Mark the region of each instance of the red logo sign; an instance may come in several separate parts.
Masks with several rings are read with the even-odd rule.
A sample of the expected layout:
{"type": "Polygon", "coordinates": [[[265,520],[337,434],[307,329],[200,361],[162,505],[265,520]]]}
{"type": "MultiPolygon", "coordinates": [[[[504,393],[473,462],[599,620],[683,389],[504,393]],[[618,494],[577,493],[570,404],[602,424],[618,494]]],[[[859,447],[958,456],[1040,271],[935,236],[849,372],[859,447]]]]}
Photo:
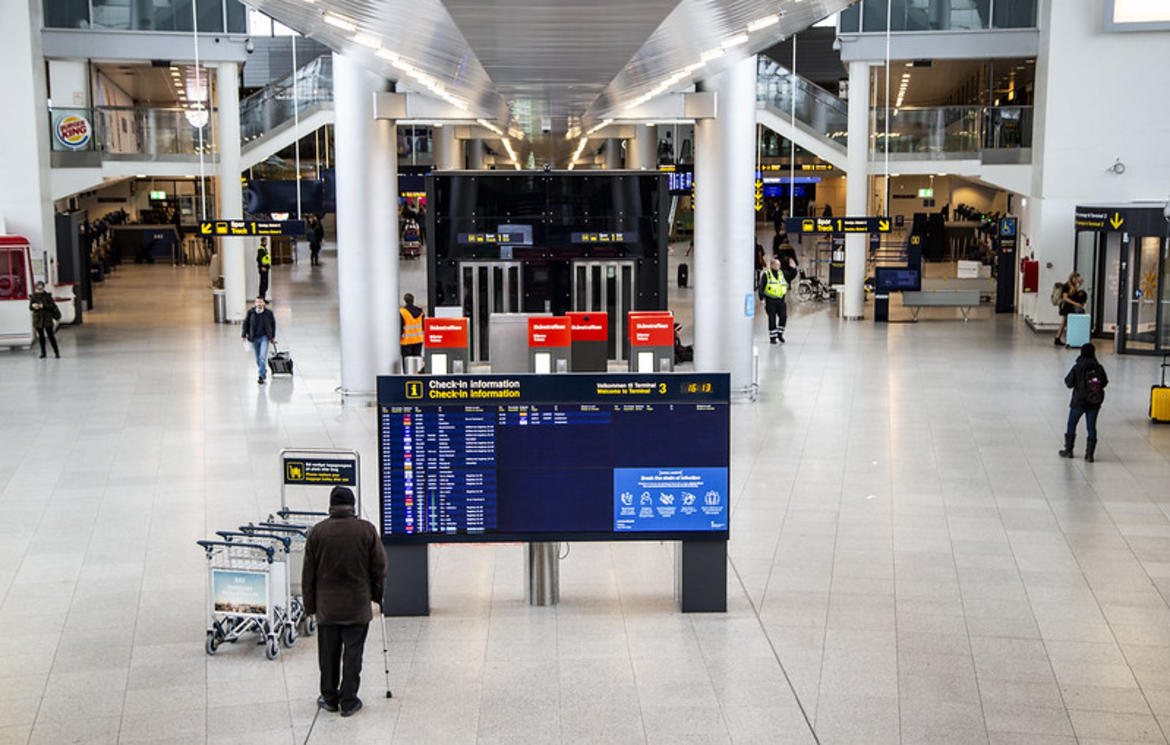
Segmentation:
{"type": "Polygon", "coordinates": [[[446,349],[456,348],[461,349],[468,349],[468,318],[431,318],[424,318],[424,341],[426,348],[431,349],[441,348],[446,349]]]}
{"type": "Polygon", "coordinates": [[[673,315],[668,311],[656,311],[652,312],[631,312],[628,317],[628,337],[632,346],[672,347],[674,343],[674,326],[673,315]]]}
{"type": "Polygon", "coordinates": [[[608,316],[606,312],[571,312],[566,315],[570,321],[572,341],[608,341],[608,316]]]}
{"type": "Polygon", "coordinates": [[[569,347],[571,342],[571,331],[569,319],[562,317],[529,317],[528,322],[528,347],[569,347]]]}

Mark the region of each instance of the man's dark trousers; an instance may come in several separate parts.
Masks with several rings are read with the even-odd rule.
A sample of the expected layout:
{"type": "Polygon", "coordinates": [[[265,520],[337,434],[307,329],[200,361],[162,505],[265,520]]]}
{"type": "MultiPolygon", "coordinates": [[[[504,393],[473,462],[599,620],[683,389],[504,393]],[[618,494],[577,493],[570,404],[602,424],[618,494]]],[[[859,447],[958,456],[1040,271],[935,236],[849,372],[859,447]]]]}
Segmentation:
{"type": "Polygon", "coordinates": [[[326,704],[339,704],[342,710],[350,709],[357,704],[363,651],[369,624],[344,625],[332,624],[319,624],[317,641],[320,673],[320,692],[326,704]]]}

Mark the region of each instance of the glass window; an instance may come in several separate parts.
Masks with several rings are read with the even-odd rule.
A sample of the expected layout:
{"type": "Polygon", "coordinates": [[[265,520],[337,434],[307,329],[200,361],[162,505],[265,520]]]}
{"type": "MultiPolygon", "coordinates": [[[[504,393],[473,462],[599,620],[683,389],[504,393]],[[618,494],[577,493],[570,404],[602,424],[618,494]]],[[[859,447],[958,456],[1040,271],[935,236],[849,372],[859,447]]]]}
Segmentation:
{"type": "MultiPolygon", "coordinates": [[[[961,30],[989,29],[991,22],[991,0],[890,0],[889,12],[891,31],[961,30]]],[[[866,32],[885,32],[888,0],[865,0],[861,5],[861,29],[866,32]]],[[[855,11],[856,6],[842,13],[842,24],[851,10],[855,11]]],[[[1034,0],[1029,0],[1034,17],[1034,0]]],[[[853,11],[851,20],[855,19],[857,14],[853,11]]],[[[997,1],[997,19],[999,14],[997,1]]]]}
{"type": "Polygon", "coordinates": [[[248,9],[238,0],[226,0],[227,29],[228,33],[247,33],[247,17],[248,9]]]}
{"type": "Polygon", "coordinates": [[[44,24],[46,28],[89,28],[89,10],[87,0],[50,0],[44,4],[44,24]]]}
{"type": "Polygon", "coordinates": [[[861,4],[859,3],[841,11],[839,18],[839,32],[844,33],[858,32],[859,28],[861,11],[861,4]]]}
{"type": "Polygon", "coordinates": [[[1162,239],[1161,258],[1162,273],[1160,283],[1159,348],[1163,351],[1170,351],[1170,238],[1162,239]]]}
{"type": "Polygon", "coordinates": [[[23,253],[25,248],[8,247],[0,249],[0,300],[22,300],[28,298],[28,291],[27,270],[23,253]]]}
{"type": "Polygon", "coordinates": [[[1035,28],[1037,24],[1036,13],[1037,0],[995,0],[993,24],[996,28],[1035,28]]]}

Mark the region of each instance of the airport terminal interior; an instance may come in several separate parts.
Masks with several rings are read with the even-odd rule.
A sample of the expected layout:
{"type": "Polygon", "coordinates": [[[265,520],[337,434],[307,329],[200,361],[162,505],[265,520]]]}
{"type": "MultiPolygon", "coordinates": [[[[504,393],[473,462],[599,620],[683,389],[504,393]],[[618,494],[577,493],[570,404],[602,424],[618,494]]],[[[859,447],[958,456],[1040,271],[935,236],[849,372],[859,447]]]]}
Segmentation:
{"type": "Polygon", "coordinates": [[[0,715],[0,745],[79,743],[766,743],[812,745],[1106,745],[1170,742],[1170,105],[1166,4],[1140,0],[669,0],[642,3],[438,0],[22,0],[0,4],[0,62],[11,71],[0,196],[0,715]],[[319,707],[318,626],[302,606],[305,542],[338,484],[350,485],[387,551],[387,582],[364,643],[359,712],[319,707]],[[1100,412],[1098,438],[1068,440],[1071,370],[1089,342],[1109,380],[1103,391],[1075,378],[1077,407],[1100,412]],[[266,298],[277,327],[265,359],[240,336],[257,295],[266,298]],[[415,331],[401,309],[409,293],[427,317],[415,331]]]}

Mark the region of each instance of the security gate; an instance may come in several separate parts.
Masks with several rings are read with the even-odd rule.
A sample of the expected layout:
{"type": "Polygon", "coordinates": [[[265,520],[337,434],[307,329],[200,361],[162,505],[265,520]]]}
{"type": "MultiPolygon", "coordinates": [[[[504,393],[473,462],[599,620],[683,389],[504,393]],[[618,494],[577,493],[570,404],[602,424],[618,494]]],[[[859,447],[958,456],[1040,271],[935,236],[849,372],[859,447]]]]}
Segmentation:
{"type": "Polygon", "coordinates": [[[634,309],[635,285],[635,262],[628,260],[586,260],[574,260],[572,267],[572,296],[573,310],[580,312],[606,312],[609,318],[607,351],[610,359],[625,360],[628,356],[628,342],[626,330],[627,314],[634,309]]]}
{"type": "Polygon", "coordinates": [[[460,263],[459,301],[464,310],[464,315],[470,319],[471,360],[476,361],[486,361],[488,356],[489,322],[491,313],[515,313],[521,311],[523,294],[523,274],[521,261],[465,261],[460,263]]]}

